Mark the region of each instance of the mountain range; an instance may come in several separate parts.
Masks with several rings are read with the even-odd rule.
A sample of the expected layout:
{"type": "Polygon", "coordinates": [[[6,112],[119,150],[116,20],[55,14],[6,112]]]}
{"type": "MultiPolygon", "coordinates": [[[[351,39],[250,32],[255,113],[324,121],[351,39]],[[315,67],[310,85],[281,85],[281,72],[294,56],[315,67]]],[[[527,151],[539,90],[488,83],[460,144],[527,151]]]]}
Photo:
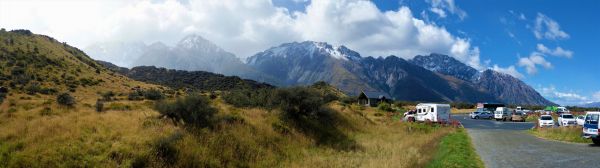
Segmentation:
{"type": "Polygon", "coordinates": [[[228,75],[235,75],[280,86],[308,85],[320,81],[325,81],[329,83],[350,95],[355,95],[362,91],[378,91],[387,93],[397,100],[439,102],[499,102],[511,104],[546,105],[555,105],[547,100],[532,88],[520,80],[509,75],[497,72],[489,69],[480,71],[446,55],[433,53],[429,55],[420,55],[408,60],[393,55],[385,57],[363,57],[359,53],[344,46],[336,46],[323,42],[316,42],[310,41],[286,43],[272,47],[249,57],[243,62],[231,53],[225,51],[209,41],[197,35],[190,35],[181,40],[175,47],[169,47],[161,43],[156,43],[148,46],[133,65],[151,65],[179,70],[206,71],[228,75]]]}

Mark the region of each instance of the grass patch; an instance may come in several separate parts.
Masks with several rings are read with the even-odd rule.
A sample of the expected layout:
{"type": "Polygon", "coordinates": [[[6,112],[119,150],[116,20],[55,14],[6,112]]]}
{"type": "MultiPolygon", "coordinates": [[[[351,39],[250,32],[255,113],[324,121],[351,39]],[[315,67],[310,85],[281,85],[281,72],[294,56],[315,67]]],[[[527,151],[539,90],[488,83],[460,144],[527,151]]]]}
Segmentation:
{"type": "Polygon", "coordinates": [[[480,167],[484,167],[483,163],[480,159],[472,145],[471,141],[467,133],[464,129],[459,129],[459,130],[444,137],[439,145],[439,148],[433,160],[427,167],[436,168],[469,167],[473,168],[480,167]]]}
{"type": "Polygon", "coordinates": [[[557,127],[553,128],[540,128],[532,129],[528,130],[528,133],[540,138],[554,140],[569,142],[580,143],[592,143],[591,139],[586,139],[581,137],[581,131],[582,133],[581,127],[557,127]]]}

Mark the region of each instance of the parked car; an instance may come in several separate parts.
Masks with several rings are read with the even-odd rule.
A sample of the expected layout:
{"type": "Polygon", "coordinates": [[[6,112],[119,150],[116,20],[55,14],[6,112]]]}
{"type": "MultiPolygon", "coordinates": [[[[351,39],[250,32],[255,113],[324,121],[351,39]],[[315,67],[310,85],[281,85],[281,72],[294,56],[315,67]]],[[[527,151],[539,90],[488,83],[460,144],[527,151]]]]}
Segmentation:
{"type": "Polygon", "coordinates": [[[600,145],[600,138],[598,135],[598,124],[600,116],[600,112],[586,112],[584,123],[582,130],[582,137],[585,138],[591,138],[594,144],[599,145],[600,145]]]}
{"type": "Polygon", "coordinates": [[[538,120],[538,123],[539,127],[551,127],[555,125],[554,122],[554,121],[551,115],[541,115],[538,120]]]}
{"type": "Polygon", "coordinates": [[[559,126],[575,126],[577,124],[575,118],[572,114],[567,113],[563,113],[561,114],[560,114],[557,120],[559,126]]]}
{"type": "Polygon", "coordinates": [[[526,117],[522,112],[517,112],[513,113],[511,117],[511,121],[513,121],[524,122],[526,117]]]}
{"type": "Polygon", "coordinates": [[[474,112],[470,114],[470,117],[473,119],[491,119],[493,118],[493,114],[487,111],[482,111],[484,112],[474,112]]]}
{"type": "Polygon", "coordinates": [[[520,106],[517,106],[516,110],[515,108],[516,112],[520,112],[524,115],[529,115],[527,114],[531,113],[531,110],[529,110],[525,109],[520,106]]]}
{"type": "Polygon", "coordinates": [[[584,125],[585,117],[585,115],[579,115],[578,117],[577,115],[576,121],[577,125],[582,126],[584,125]]]}
{"type": "Polygon", "coordinates": [[[504,121],[510,121],[513,113],[514,113],[514,110],[511,109],[506,107],[498,107],[494,113],[494,117],[497,121],[501,120],[504,121]]]}
{"type": "Polygon", "coordinates": [[[424,122],[425,121],[438,122],[449,121],[450,115],[450,111],[451,109],[449,104],[445,104],[425,103],[421,103],[416,106],[417,111],[416,116],[416,121],[424,122]]]}

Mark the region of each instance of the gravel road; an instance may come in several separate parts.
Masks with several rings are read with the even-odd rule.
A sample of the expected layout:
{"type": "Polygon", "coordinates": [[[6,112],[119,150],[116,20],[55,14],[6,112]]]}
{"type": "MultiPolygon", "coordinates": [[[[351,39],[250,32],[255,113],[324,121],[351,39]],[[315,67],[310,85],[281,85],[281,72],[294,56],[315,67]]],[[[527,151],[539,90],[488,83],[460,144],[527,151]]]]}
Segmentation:
{"type": "Polygon", "coordinates": [[[466,115],[454,115],[453,118],[461,121],[471,137],[477,152],[483,161],[486,167],[491,168],[524,167],[528,168],[539,167],[577,167],[581,168],[588,167],[600,168],[600,146],[596,146],[589,144],[580,144],[560,142],[541,139],[526,133],[526,130],[532,128],[535,124],[526,122],[517,123],[488,120],[475,120],[471,119],[466,115]]]}

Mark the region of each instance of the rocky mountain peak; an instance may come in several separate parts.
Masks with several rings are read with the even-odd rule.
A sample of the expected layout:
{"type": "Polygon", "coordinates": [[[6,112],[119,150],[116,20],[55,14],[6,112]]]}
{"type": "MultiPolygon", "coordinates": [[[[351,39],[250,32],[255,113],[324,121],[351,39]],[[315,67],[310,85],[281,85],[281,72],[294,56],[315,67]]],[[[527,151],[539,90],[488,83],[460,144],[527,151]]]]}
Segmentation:
{"type": "Polygon", "coordinates": [[[459,61],[454,58],[447,55],[433,53],[427,56],[419,55],[410,60],[412,63],[420,66],[431,71],[437,72],[445,75],[449,75],[463,80],[469,81],[473,81],[479,78],[480,74],[478,70],[459,61]]]}
{"type": "Polygon", "coordinates": [[[177,43],[176,47],[182,49],[195,50],[199,50],[203,52],[209,52],[214,53],[219,52],[223,52],[224,50],[219,47],[215,44],[199,35],[193,34],[192,34],[185,37],[177,43]]]}

